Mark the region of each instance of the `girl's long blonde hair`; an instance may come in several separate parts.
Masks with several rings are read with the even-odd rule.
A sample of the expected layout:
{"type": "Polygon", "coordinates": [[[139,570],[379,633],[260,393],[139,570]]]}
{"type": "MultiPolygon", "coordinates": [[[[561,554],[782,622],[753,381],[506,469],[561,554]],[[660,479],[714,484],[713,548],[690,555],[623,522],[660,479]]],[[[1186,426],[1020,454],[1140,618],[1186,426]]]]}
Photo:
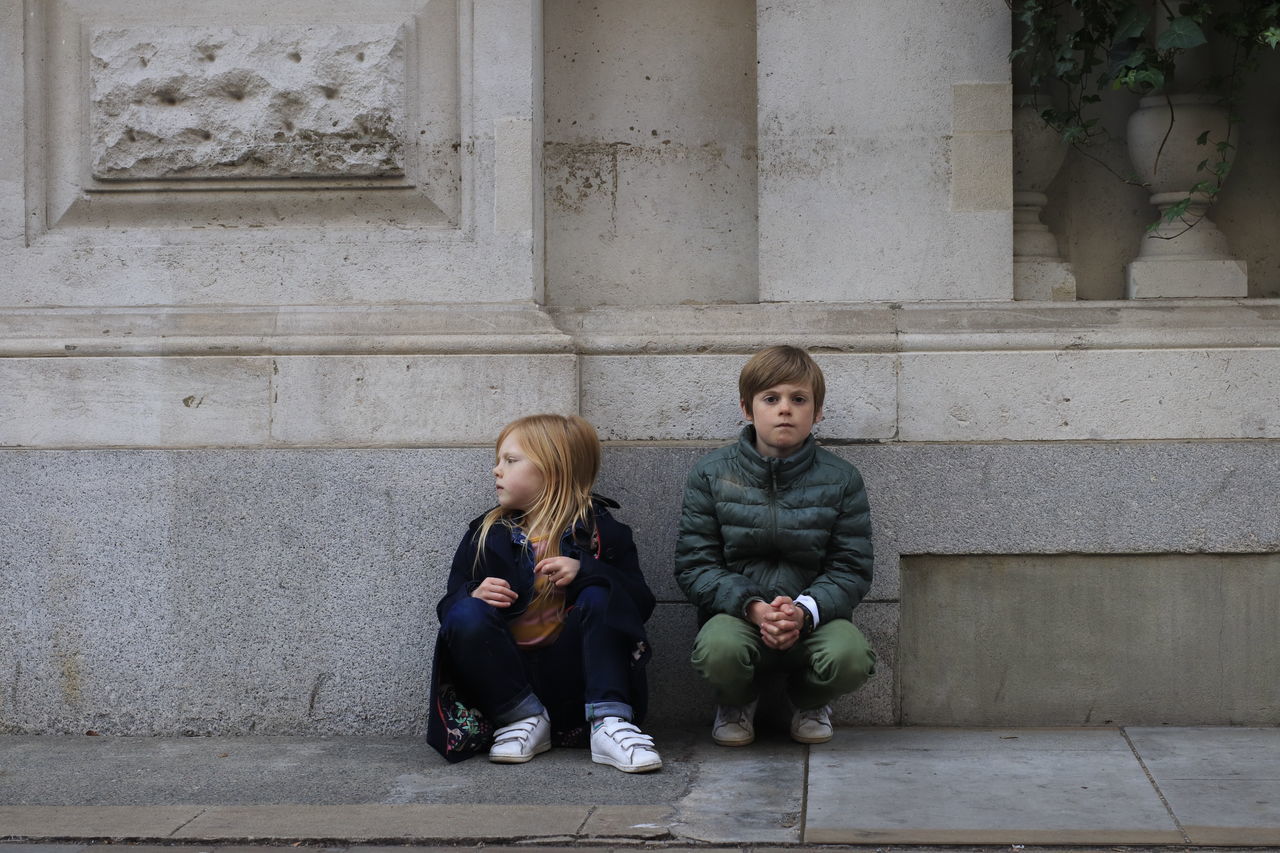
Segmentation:
{"type": "Polygon", "coordinates": [[[519,524],[529,541],[545,543],[541,557],[559,556],[561,535],[567,528],[580,522],[590,529],[593,524],[592,505],[592,490],[600,467],[601,447],[595,428],[586,420],[576,415],[536,414],[513,421],[502,430],[495,445],[495,456],[507,438],[514,435],[527,456],[543,477],[544,488],[528,509],[522,512],[496,506],[485,515],[476,535],[477,546],[476,561],[478,570],[485,540],[495,523],[513,524],[519,515],[519,524]]]}

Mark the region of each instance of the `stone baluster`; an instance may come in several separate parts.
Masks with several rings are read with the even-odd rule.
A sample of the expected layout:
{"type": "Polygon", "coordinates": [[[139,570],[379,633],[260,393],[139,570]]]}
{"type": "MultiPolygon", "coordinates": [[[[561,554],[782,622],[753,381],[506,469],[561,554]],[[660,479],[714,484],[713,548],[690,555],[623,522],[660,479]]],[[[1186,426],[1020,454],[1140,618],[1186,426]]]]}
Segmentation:
{"type": "Polygon", "coordinates": [[[1076,298],[1076,283],[1070,265],[1062,260],[1056,238],[1041,220],[1041,213],[1048,200],[1045,191],[1062,166],[1067,149],[1058,133],[1044,123],[1028,96],[1015,97],[1013,124],[1014,149],[1013,240],[1014,298],[1018,300],[1043,300],[1070,301],[1076,298]]]}

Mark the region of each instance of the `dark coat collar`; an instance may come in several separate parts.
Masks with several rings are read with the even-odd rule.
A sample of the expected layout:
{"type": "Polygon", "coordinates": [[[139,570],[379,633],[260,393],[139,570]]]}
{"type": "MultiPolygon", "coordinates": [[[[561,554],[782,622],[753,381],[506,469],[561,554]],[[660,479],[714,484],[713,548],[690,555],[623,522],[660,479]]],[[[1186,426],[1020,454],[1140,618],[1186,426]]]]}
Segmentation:
{"type": "Polygon", "coordinates": [[[817,445],[812,435],[808,436],[797,452],[785,458],[764,457],[756,448],[756,432],[753,424],[747,424],[741,432],[738,441],[739,456],[744,467],[750,472],[759,477],[772,479],[778,486],[785,486],[804,474],[813,464],[816,457],[817,445]]]}

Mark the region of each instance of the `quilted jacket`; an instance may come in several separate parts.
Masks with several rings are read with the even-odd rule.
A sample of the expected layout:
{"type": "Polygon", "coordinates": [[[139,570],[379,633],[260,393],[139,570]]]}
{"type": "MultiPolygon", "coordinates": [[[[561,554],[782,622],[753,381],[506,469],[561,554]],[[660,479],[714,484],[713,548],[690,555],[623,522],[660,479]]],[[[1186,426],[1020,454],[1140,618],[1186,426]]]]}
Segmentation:
{"type": "Polygon", "coordinates": [[[820,623],[836,617],[848,619],[871,585],[873,560],[869,508],[862,478],[855,467],[818,446],[811,436],[797,453],[784,459],[764,457],[755,448],[755,428],[748,424],[736,443],[706,454],[688,475],[675,556],[675,576],[684,593],[697,606],[700,624],[718,612],[742,616],[747,603],[755,598],[771,600],[777,595],[809,595],[818,603],[820,623]]]}

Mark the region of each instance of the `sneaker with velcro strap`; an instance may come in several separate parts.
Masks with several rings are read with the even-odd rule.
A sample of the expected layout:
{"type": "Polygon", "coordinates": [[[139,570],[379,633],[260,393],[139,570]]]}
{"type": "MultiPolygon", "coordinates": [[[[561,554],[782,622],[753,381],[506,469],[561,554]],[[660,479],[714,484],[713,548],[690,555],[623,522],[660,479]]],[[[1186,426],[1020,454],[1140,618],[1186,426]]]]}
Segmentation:
{"type": "Polygon", "coordinates": [[[551,729],[548,714],[544,711],[539,714],[521,719],[508,725],[497,728],[494,734],[494,741],[489,753],[489,761],[497,763],[524,763],[541,753],[548,751],[551,747],[551,729]]]}
{"type": "Polygon", "coordinates": [[[593,721],[590,742],[593,763],[610,765],[624,772],[633,773],[650,772],[661,768],[662,762],[651,737],[645,734],[631,722],[615,716],[609,716],[593,721]]]}

